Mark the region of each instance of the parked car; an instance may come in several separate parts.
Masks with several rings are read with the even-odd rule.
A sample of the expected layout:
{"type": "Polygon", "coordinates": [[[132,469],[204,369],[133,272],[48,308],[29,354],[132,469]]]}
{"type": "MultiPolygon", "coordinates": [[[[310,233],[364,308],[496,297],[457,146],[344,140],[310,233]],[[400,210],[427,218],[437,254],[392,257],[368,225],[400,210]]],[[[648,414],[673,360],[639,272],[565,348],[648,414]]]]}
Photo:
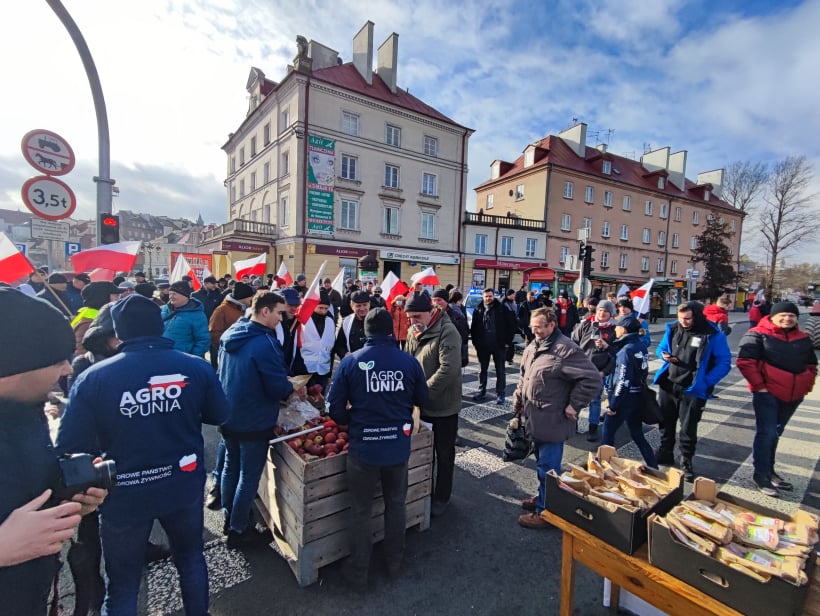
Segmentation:
{"type": "Polygon", "coordinates": [[[800,295],[798,299],[798,305],[803,306],[809,307],[813,305],[813,303],[814,299],[811,297],[807,295],[800,295]]]}
{"type": "Polygon", "coordinates": [[[468,322],[468,326],[471,326],[473,312],[476,306],[483,302],[483,297],[481,293],[469,293],[465,299],[463,304],[465,309],[466,317],[468,322]]]}

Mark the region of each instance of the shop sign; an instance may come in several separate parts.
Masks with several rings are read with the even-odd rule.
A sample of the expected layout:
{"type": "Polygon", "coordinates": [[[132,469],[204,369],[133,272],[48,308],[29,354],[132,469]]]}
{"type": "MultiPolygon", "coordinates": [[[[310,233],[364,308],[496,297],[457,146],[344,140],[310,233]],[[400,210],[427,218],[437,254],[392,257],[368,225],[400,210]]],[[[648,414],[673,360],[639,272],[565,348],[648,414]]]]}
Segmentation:
{"type": "Polygon", "coordinates": [[[507,260],[476,259],[474,265],[477,267],[492,269],[504,269],[518,271],[541,267],[544,267],[548,264],[541,262],[517,261],[507,260]]]}
{"type": "Polygon", "coordinates": [[[361,257],[371,253],[372,252],[362,248],[337,246],[319,245],[309,245],[309,252],[316,254],[322,254],[339,256],[344,257],[361,257]]]}
{"type": "Polygon", "coordinates": [[[224,240],[221,242],[223,250],[259,253],[268,252],[271,246],[267,245],[243,242],[224,240]]]}
{"type": "Polygon", "coordinates": [[[433,263],[459,265],[460,259],[458,255],[439,253],[422,253],[410,251],[389,249],[391,250],[382,250],[379,254],[380,258],[387,260],[393,260],[423,263],[433,263]]]}

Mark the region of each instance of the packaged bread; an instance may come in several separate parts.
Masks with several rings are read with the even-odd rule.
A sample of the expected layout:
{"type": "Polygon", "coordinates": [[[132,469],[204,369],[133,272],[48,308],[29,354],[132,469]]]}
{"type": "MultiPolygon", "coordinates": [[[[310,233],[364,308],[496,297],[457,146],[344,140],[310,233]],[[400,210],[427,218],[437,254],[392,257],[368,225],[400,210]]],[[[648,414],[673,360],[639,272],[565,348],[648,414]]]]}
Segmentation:
{"type": "Polygon", "coordinates": [[[779,534],[775,528],[770,526],[758,526],[745,522],[739,515],[735,520],[733,528],[733,535],[736,541],[746,545],[759,547],[771,550],[776,548],[780,540],[779,534]]]}
{"type": "Polygon", "coordinates": [[[670,512],[665,519],[662,519],[678,540],[692,549],[710,556],[714,553],[716,547],[715,543],[692,531],[684,525],[674,513],[670,512]]]}
{"type": "Polygon", "coordinates": [[[672,511],[681,523],[691,530],[721,544],[727,543],[731,540],[732,534],[732,530],[721,523],[707,520],[694,513],[685,507],[678,505],[672,511]]]}

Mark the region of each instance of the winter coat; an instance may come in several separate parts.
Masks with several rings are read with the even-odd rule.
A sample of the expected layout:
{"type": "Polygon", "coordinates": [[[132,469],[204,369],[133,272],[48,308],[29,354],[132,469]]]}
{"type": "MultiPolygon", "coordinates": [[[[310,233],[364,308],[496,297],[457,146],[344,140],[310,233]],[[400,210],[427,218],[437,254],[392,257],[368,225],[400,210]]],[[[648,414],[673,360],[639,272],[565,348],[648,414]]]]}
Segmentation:
{"type": "Polygon", "coordinates": [[[814,349],[820,349],[820,313],[812,313],[806,318],[804,330],[811,340],[814,349]]]}
{"type": "Polygon", "coordinates": [[[602,381],[599,372],[582,350],[556,328],[552,334],[544,343],[535,338],[524,350],[521,361],[519,382],[513,396],[513,410],[524,417],[527,434],[538,443],[562,443],[575,434],[576,421],[565,416],[565,410],[568,405],[579,412],[601,391],[602,381]]]}
{"type": "Polygon", "coordinates": [[[721,331],[728,336],[731,332],[731,328],[729,325],[729,314],[727,309],[721,307],[717,304],[711,304],[704,307],[703,314],[706,319],[716,324],[721,331]]]}
{"type": "Polygon", "coordinates": [[[142,520],[165,516],[195,502],[202,502],[206,474],[202,424],[222,425],[228,415],[228,403],[211,366],[203,360],[172,349],[173,343],[164,337],[138,337],[122,343],[117,354],[88,368],[74,383],[57,436],[57,452],[102,454],[117,464],[117,482],[100,508],[103,519],[142,520]]]}
{"type": "Polygon", "coordinates": [[[469,362],[469,350],[468,346],[470,333],[468,322],[461,308],[455,304],[449,304],[445,312],[456,328],[461,338],[461,345],[460,349],[461,357],[461,367],[466,367],[469,362]]]}
{"type": "Polygon", "coordinates": [[[203,286],[199,291],[192,293],[191,297],[199,301],[202,305],[207,319],[210,319],[214,311],[222,302],[222,292],[217,288],[210,291],[203,286]]]}
{"type": "Polygon", "coordinates": [[[617,350],[614,374],[608,397],[610,409],[616,412],[623,412],[630,413],[638,408],[640,404],[640,393],[648,375],[648,354],[647,349],[642,339],[637,333],[629,333],[616,340],[613,346],[617,350]]]}
{"type": "MultiPolygon", "coordinates": [[[[0,474],[0,523],[4,522],[12,512],[38,496],[46,489],[55,486],[58,475],[57,455],[52,446],[46,417],[43,411],[43,403],[24,403],[0,399],[0,415],[4,426],[0,433],[0,463],[6,471],[0,474]]],[[[0,594],[3,598],[4,609],[15,614],[45,614],[50,590],[55,575],[59,568],[59,554],[40,557],[12,566],[0,567],[0,594]]]]}
{"type": "Polygon", "coordinates": [[[555,300],[554,308],[559,321],[559,327],[566,336],[569,336],[580,319],[577,308],[573,302],[567,298],[561,297],[555,300]]]}
{"type": "MultiPolygon", "coordinates": [[[[706,320],[707,333],[700,335],[702,342],[698,348],[696,358],[697,368],[692,384],[684,390],[684,394],[703,400],[707,399],[713,387],[731,371],[731,355],[726,336],[721,333],[717,326],[706,320]]],[[[667,324],[664,337],[658,347],[656,353],[657,357],[663,360],[663,352],[673,356],[677,352],[671,348],[671,342],[679,323],[675,321],[667,324]]],[[[663,365],[656,372],[653,383],[657,384],[664,379],[669,368],[669,362],[663,361],[663,365]]]]}
{"type": "Polygon", "coordinates": [[[208,322],[200,302],[194,298],[189,298],[188,303],[178,309],[169,304],[165,305],[160,309],[165,326],[163,337],[170,339],[174,342],[174,349],[187,353],[203,357],[210,347],[210,335],[208,331],[208,322]]]}
{"type": "Polygon", "coordinates": [[[417,335],[411,327],[406,350],[418,360],[426,377],[430,395],[428,403],[421,408],[422,415],[432,417],[444,417],[458,414],[461,407],[462,377],[461,368],[461,350],[462,342],[460,334],[446,313],[438,309],[434,314],[433,320],[425,330],[417,335]]]}
{"type": "Polygon", "coordinates": [[[220,339],[223,333],[240,318],[244,315],[245,310],[245,306],[229,295],[222,302],[214,311],[209,321],[208,326],[210,336],[211,344],[215,346],[219,345],[220,339]]]}
{"type": "Polygon", "coordinates": [[[45,288],[41,291],[37,293],[37,297],[47,301],[57,309],[70,320],[74,315],[70,313],[69,304],[70,302],[64,291],[62,292],[52,287],[52,289],[45,288]]]}
{"type": "Polygon", "coordinates": [[[85,353],[86,349],[83,344],[84,336],[99,312],[98,309],[83,306],[71,322],[75,339],[75,354],[80,354],[85,353]]]}
{"type": "Polygon", "coordinates": [[[81,291],[75,288],[73,284],[69,283],[63,296],[65,302],[72,314],[76,314],[83,306],[84,301],[81,294],[81,291]]]}
{"type": "Polygon", "coordinates": [[[605,375],[611,374],[615,369],[615,354],[616,350],[612,345],[616,338],[613,319],[602,323],[598,321],[594,319],[587,319],[578,324],[574,329],[570,338],[581,348],[599,371],[605,375]],[[596,334],[607,344],[607,348],[600,348],[596,346],[595,341],[592,337],[596,334]]]}
{"type": "Polygon", "coordinates": [[[409,324],[404,305],[398,306],[395,299],[391,302],[391,306],[390,310],[393,321],[393,334],[397,341],[406,341],[407,339],[409,324]]]}
{"type": "Polygon", "coordinates": [[[520,303],[518,307],[518,327],[523,332],[526,337],[531,338],[532,334],[529,325],[531,313],[538,308],[542,307],[543,303],[538,299],[534,299],[532,302],[526,301],[520,303]]]}
{"type": "Polygon", "coordinates": [[[348,425],[349,441],[349,455],[365,464],[376,466],[390,466],[402,464],[409,459],[413,421],[412,412],[414,406],[423,407],[428,403],[428,390],[424,374],[418,361],[397,347],[393,336],[378,335],[367,338],[364,347],[350,354],[339,364],[328,398],[330,415],[338,423],[348,425]]]}
{"type": "Polygon", "coordinates": [[[223,434],[243,440],[266,440],[271,437],[279,416],[280,400],[286,399],[294,390],[287,378],[287,371],[282,348],[273,330],[243,316],[222,335],[219,353],[218,374],[231,406],[230,416],[221,429],[223,434]]]}
{"type": "Polygon", "coordinates": [[[338,330],[334,348],[334,352],[341,360],[345,357],[347,353],[351,353],[362,348],[364,345],[366,337],[364,333],[364,320],[357,319],[355,313],[351,313],[344,317],[338,330]]]}
{"type": "Polygon", "coordinates": [[[736,365],[748,383],[749,390],[755,392],[765,389],[780,400],[787,402],[799,401],[813,389],[817,371],[817,359],[808,335],[797,327],[792,330],[785,330],[774,325],[768,316],[764,316],[758,325],[746,332],[741,340],[736,365]]]}
{"type": "Polygon", "coordinates": [[[511,311],[506,309],[497,299],[493,299],[488,308],[483,302],[478,304],[474,310],[470,329],[470,333],[475,349],[486,348],[491,350],[502,349],[511,344],[516,331],[515,314],[511,311]],[[491,320],[496,334],[492,340],[485,340],[485,329],[484,318],[491,320]]]}

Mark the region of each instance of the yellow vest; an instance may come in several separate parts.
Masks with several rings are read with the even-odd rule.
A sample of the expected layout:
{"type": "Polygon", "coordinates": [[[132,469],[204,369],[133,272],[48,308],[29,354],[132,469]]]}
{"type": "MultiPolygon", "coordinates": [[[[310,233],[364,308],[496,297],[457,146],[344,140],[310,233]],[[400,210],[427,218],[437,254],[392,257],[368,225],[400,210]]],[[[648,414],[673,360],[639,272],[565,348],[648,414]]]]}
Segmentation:
{"type": "Polygon", "coordinates": [[[81,308],[76,317],[72,320],[71,324],[72,330],[77,326],[79,322],[85,319],[93,320],[98,314],[99,311],[100,310],[86,307],[81,308]]]}

